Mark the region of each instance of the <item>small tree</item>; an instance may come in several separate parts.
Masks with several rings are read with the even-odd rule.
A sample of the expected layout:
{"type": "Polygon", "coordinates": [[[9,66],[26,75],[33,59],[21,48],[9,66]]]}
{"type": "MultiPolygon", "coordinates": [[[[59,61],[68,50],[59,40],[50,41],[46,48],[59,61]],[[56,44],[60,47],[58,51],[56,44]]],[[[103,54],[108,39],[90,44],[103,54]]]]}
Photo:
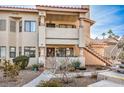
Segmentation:
{"type": "Polygon", "coordinates": [[[19,56],[14,59],[13,60],[14,64],[19,65],[21,69],[25,69],[28,65],[29,61],[29,57],[25,56],[19,56]]]}
{"type": "Polygon", "coordinates": [[[112,38],[113,33],[114,32],[110,29],[108,32],[110,38],[111,36],[112,38]]]}
{"type": "Polygon", "coordinates": [[[103,39],[105,38],[106,33],[102,33],[103,39]]]}

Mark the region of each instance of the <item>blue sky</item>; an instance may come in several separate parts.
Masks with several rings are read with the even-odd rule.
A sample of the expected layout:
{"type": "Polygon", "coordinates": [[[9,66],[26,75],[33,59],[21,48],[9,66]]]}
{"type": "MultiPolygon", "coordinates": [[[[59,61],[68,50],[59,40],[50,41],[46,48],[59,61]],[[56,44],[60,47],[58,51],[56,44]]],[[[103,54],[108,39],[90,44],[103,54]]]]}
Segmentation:
{"type": "Polygon", "coordinates": [[[124,35],[124,6],[120,5],[97,5],[95,6],[91,6],[91,11],[90,9],[91,13],[91,19],[97,22],[91,27],[91,37],[93,38],[98,37],[100,38],[102,33],[104,32],[107,33],[109,29],[113,29],[111,30],[116,34],[121,36],[124,35]]]}

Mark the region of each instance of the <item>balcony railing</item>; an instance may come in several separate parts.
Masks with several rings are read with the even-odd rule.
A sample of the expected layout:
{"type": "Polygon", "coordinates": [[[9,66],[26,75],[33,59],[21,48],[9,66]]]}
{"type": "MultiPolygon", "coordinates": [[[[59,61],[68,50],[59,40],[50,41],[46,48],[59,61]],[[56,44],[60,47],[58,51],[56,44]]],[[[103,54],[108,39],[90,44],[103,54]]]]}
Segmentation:
{"type": "Polygon", "coordinates": [[[75,61],[79,60],[79,57],[47,57],[46,59],[45,66],[48,68],[54,68],[58,67],[62,64],[64,63],[62,62],[67,62],[65,63],[69,64],[75,61]]]}
{"type": "Polygon", "coordinates": [[[78,39],[78,29],[74,28],[53,28],[47,27],[46,30],[46,38],[52,39],[53,38],[60,38],[63,39],[61,38],[70,39],[78,39]]]}

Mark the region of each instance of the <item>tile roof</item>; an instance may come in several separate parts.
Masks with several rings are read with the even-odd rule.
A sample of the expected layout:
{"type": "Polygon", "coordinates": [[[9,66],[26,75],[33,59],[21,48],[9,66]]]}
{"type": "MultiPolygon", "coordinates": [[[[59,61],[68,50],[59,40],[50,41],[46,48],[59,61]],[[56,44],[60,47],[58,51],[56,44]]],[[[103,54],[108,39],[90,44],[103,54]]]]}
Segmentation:
{"type": "Polygon", "coordinates": [[[40,5],[38,6],[45,7],[57,8],[61,8],[72,9],[86,9],[88,8],[84,8],[80,5],[40,5]]]}
{"type": "Polygon", "coordinates": [[[19,6],[21,5],[14,5],[16,6],[12,5],[7,5],[9,6],[5,5],[0,5],[0,8],[5,8],[18,9],[23,9],[32,10],[36,10],[36,8],[37,6],[46,7],[56,8],[69,9],[87,9],[89,8],[84,8],[80,5],[37,5],[32,7],[33,6],[28,6],[27,8],[27,5],[19,6]]]}
{"type": "Polygon", "coordinates": [[[1,6],[0,4],[0,8],[6,8],[19,9],[25,9],[32,10],[36,10],[36,8],[28,7],[30,8],[19,6],[1,6]]]}

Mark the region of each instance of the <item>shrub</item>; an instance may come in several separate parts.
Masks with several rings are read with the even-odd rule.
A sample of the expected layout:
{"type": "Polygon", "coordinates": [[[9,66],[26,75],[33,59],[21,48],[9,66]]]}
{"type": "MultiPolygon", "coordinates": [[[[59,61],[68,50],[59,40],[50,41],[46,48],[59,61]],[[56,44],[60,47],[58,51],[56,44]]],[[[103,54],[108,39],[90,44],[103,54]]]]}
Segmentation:
{"type": "Polygon", "coordinates": [[[62,85],[60,81],[58,80],[51,80],[49,81],[44,82],[41,84],[37,86],[39,87],[61,87],[62,85]]]}
{"type": "Polygon", "coordinates": [[[74,61],[73,63],[72,61],[72,65],[75,69],[79,68],[81,63],[78,61],[74,61]]]}
{"type": "Polygon", "coordinates": [[[38,70],[39,66],[38,64],[33,64],[32,66],[32,70],[38,71],[39,69],[38,70]]]}
{"type": "Polygon", "coordinates": [[[21,69],[25,69],[28,65],[29,61],[29,57],[25,56],[19,56],[14,59],[13,60],[13,61],[15,65],[19,65],[21,69]]]}
{"type": "Polygon", "coordinates": [[[71,64],[70,63],[67,67],[68,71],[74,72],[76,70],[74,66],[71,64]]]}
{"type": "Polygon", "coordinates": [[[17,76],[19,75],[20,69],[18,65],[12,64],[8,61],[6,59],[3,64],[3,73],[4,71],[3,75],[4,73],[3,77],[9,78],[13,80],[16,80],[17,76]]]}
{"type": "Polygon", "coordinates": [[[68,64],[62,63],[59,68],[60,70],[64,70],[68,67],[66,65],[68,64]]]}
{"type": "Polygon", "coordinates": [[[122,52],[120,53],[118,58],[121,59],[122,63],[124,60],[124,52],[122,52]]]}
{"type": "Polygon", "coordinates": [[[44,67],[44,63],[40,63],[38,64],[40,68],[43,68],[44,67]]]}

